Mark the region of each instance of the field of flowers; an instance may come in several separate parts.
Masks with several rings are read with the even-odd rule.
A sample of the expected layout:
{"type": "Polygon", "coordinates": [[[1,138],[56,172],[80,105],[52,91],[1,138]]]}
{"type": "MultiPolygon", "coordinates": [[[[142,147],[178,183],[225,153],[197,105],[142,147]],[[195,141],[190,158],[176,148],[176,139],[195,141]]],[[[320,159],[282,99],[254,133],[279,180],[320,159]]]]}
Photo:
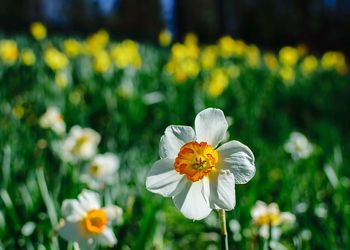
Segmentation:
{"type": "MultiPolygon", "coordinates": [[[[249,173],[251,180],[244,185],[233,185],[246,182],[236,177],[229,193],[236,194],[235,209],[226,212],[229,249],[350,249],[350,129],[350,77],[344,54],[333,51],[314,56],[306,46],[284,47],[278,51],[270,52],[225,35],[212,45],[201,45],[194,34],[188,34],[181,43],[172,42],[170,34],[165,31],[159,34],[159,45],[113,39],[108,32],[101,30],[87,37],[71,36],[50,36],[42,23],[33,23],[28,34],[14,35],[0,35],[0,249],[87,249],[91,248],[140,249],[219,249],[221,238],[218,211],[212,211],[205,219],[197,220],[176,208],[171,198],[162,198],[145,180],[153,164],[163,155],[169,153],[159,149],[160,140],[169,124],[193,126],[197,114],[209,107],[217,108],[223,111],[228,128],[222,135],[222,143],[236,139],[249,147],[241,157],[251,156],[250,163],[254,165],[254,153],[256,170],[249,173]],[[78,224],[75,231],[67,227],[78,224]]],[[[222,125],[214,119],[213,127],[222,125]]],[[[187,202],[197,203],[197,196],[187,202]]],[[[167,140],[176,140],[168,135],[167,140]]]]}

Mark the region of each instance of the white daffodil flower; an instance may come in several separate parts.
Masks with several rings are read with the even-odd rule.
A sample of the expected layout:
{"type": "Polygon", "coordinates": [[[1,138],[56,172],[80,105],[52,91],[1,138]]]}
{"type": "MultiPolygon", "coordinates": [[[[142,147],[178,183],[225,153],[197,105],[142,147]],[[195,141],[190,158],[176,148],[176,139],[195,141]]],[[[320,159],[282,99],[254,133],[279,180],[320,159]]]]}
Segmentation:
{"type": "Polygon", "coordinates": [[[313,151],[313,147],[312,145],[304,135],[298,132],[292,132],[287,142],[285,143],[284,148],[286,152],[290,153],[293,159],[293,160],[306,159],[311,155],[313,151]]]}
{"type": "Polygon", "coordinates": [[[87,184],[89,188],[93,189],[98,190],[102,189],[106,184],[112,183],[115,178],[115,173],[119,167],[119,159],[115,154],[111,153],[106,153],[104,154],[96,155],[87,166],[82,174],[80,179],[82,182],[87,184]]]}
{"type": "Polygon", "coordinates": [[[100,141],[100,136],[97,132],[92,129],[88,128],[82,128],[79,126],[75,126],[71,128],[71,129],[68,135],[62,144],[62,156],[64,160],[69,161],[83,160],[87,160],[94,156],[97,150],[97,146],[100,141]]]}
{"type": "Polygon", "coordinates": [[[94,249],[94,245],[99,245],[113,247],[117,242],[117,240],[110,225],[118,222],[122,216],[122,211],[120,207],[113,205],[109,205],[105,207],[101,208],[98,194],[92,191],[84,190],[78,195],[78,199],[68,199],[63,201],[62,206],[62,213],[64,217],[64,221],[58,230],[59,235],[66,240],[70,242],[77,242],[81,250],[90,249],[94,249]]]}
{"type": "Polygon", "coordinates": [[[283,223],[293,224],[295,221],[295,215],[289,212],[280,212],[280,210],[278,204],[274,203],[272,203],[268,205],[266,203],[262,201],[257,201],[255,205],[253,207],[251,211],[251,215],[254,223],[261,227],[268,226],[277,226],[283,223]]]}
{"type": "Polygon", "coordinates": [[[218,147],[219,143],[224,139],[228,125],[223,112],[219,109],[209,108],[200,112],[195,119],[195,130],[188,126],[172,125],[166,128],[165,132],[160,141],[160,160],[155,162],[147,177],[146,186],[149,191],[159,194],[165,197],[172,197],[176,207],[182,212],[185,217],[195,220],[199,220],[208,216],[213,209],[217,209],[232,210],[235,206],[235,184],[245,184],[255,175],[254,156],[252,152],[248,147],[237,141],[230,141],[218,147]]]}
{"type": "Polygon", "coordinates": [[[64,121],[63,117],[58,108],[56,107],[50,106],[52,107],[48,107],[45,113],[40,117],[39,121],[39,125],[43,128],[47,129],[49,128],[53,130],[56,134],[60,135],[64,134],[66,129],[66,125],[64,121]]]}

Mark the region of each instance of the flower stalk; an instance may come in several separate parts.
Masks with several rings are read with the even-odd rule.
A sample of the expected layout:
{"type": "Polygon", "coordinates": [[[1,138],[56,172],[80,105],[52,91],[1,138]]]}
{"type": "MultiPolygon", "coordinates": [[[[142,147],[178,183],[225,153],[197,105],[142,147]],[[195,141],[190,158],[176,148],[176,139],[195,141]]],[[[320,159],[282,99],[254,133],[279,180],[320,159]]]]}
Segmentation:
{"type": "Polygon", "coordinates": [[[228,236],[226,222],[226,217],[225,210],[223,209],[219,209],[219,217],[221,232],[221,249],[224,250],[228,250],[228,236]]]}

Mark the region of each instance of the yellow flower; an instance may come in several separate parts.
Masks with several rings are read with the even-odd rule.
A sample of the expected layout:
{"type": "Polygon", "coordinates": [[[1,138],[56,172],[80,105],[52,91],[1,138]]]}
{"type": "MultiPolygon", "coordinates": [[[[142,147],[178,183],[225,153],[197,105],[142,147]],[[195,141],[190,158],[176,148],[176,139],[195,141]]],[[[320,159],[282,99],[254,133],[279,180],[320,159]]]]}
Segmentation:
{"type": "Polygon", "coordinates": [[[246,47],[246,52],[245,56],[247,64],[251,67],[253,68],[257,68],[260,64],[260,52],[256,45],[251,45],[246,47]]]}
{"type": "Polygon", "coordinates": [[[35,63],[36,59],[34,52],[29,48],[27,48],[23,50],[21,54],[21,60],[23,64],[27,66],[31,66],[35,63]]]}
{"type": "Polygon", "coordinates": [[[63,46],[64,50],[68,57],[74,58],[75,57],[79,55],[82,51],[82,44],[78,41],[74,39],[67,39],[63,42],[63,46]]]}
{"type": "Polygon", "coordinates": [[[203,51],[201,55],[201,64],[204,69],[208,70],[214,68],[215,64],[216,64],[217,56],[217,48],[214,46],[207,46],[203,51]]]}
{"type": "Polygon", "coordinates": [[[64,69],[68,66],[69,62],[68,58],[62,53],[56,49],[52,47],[48,47],[50,48],[45,49],[44,54],[44,59],[46,63],[51,69],[55,71],[64,69]]]}
{"type": "Polygon", "coordinates": [[[45,38],[47,33],[46,27],[40,22],[35,22],[31,24],[30,29],[32,36],[37,40],[41,40],[45,38]]]}
{"type": "Polygon", "coordinates": [[[205,84],[205,88],[208,94],[213,97],[216,97],[222,94],[222,92],[226,89],[227,85],[228,87],[229,79],[225,72],[221,69],[216,69],[211,72],[210,80],[205,84]]]}
{"type": "Polygon", "coordinates": [[[286,85],[291,85],[293,82],[295,77],[295,73],[293,68],[289,66],[284,66],[280,68],[279,73],[279,74],[283,81],[286,85]]]}
{"type": "Polygon", "coordinates": [[[218,44],[221,56],[222,56],[225,58],[231,57],[233,56],[242,57],[245,51],[247,46],[246,45],[242,40],[235,40],[231,37],[229,36],[225,36],[221,38],[220,37],[218,44]]]}
{"type": "Polygon", "coordinates": [[[304,75],[308,75],[317,69],[318,63],[318,61],[316,57],[312,55],[311,55],[304,58],[301,64],[301,70],[304,75]]]}
{"type": "Polygon", "coordinates": [[[16,42],[12,40],[4,40],[0,42],[0,56],[4,63],[10,65],[16,62],[17,59],[19,55],[19,53],[16,42]]]}
{"type": "Polygon", "coordinates": [[[131,67],[136,69],[140,68],[142,64],[142,60],[138,50],[138,44],[135,42],[131,40],[126,40],[122,42],[123,43],[113,45],[111,49],[111,56],[115,65],[120,68],[125,69],[123,68],[131,67]]]}
{"type": "Polygon", "coordinates": [[[266,66],[270,71],[275,71],[277,69],[278,65],[278,61],[275,55],[276,54],[271,53],[267,53],[263,55],[263,59],[266,66]]]}
{"type": "Polygon", "coordinates": [[[343,53],[334,51],[328,51],[330,52],[326,52],[322,57],[321,62],[322,69],[323,68],[326,70],[330,70],[335,69],[338,73],[343,74],[345,74],[347,70],[347,66],[345,57],[343,53]]]}
{"type": "Polygon", "coordinates": [[[99,30],[99,31],[89,36],[86,41],[85,46],[86,52],[90,54],[94,54],[95,52],[105,48],[109,40],[109,33],[105,30],[99,30]]]}
{"type": "Polygon", "coordinates": [[[108,70],[110,67],[111,62],[108,54],[105,50],[101,50],[94,54],[94,62],[93,67],[96,72],[102,73],[108,71],[108,70]]]}
{"type": "Polygon", "coordinates": [[[298,50],[296,48],[290,47],[286,46],[288,47],[283,47],[279,52],[279,59],[281,63],[287,66],[294,66],[297,62],[299,58],[298,50]]]}
{"type": "Polygon", "coordinates": [[[166,30],[162,30],[159,34],[159,44],[163,47],[165,47],[169,46],[172,41],[172,35],[170,31],[166,30]]]}

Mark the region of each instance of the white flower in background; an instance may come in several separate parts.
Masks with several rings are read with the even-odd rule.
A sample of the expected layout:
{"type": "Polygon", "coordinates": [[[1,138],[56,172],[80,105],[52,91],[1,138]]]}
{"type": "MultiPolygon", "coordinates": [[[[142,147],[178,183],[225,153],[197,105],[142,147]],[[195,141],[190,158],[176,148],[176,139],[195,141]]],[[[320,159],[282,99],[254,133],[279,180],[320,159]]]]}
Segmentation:
{"type": "Polygon", "coordinates": [[[70,161],[83,160],[87,160],[94,156],[97,150],[97,146],[100,141],[100,136],[95,130],[88,128],[82,128],[79,126],[73,126],[70,131],[68,135],[64,141],[62,145],[62,156],[64,160],[70,161]]]}
{"type": "Polygon", "coordinates": [[[313,151],[313,147],[312,145],[304,135],[298,132],[292,132],[290,136],[288,141],[285,143],[284,147],[285,151],[291,154],[294,160],[305,159],[309,157],[313,151]]]}
{"type": "MultiPolygon", "coordinates": [[[[264,238],[269,238],[270,227],[274,228],[282,224],[286,224],[290,225],[294,224],[295,220],[296,220],[295,215],[289,212],[280,212],[278,204],[272,203],[268,205],[262,201],[257,201],[253,207],[251,211],[251,215],[253,219],[254,224],[256,224],[259,228],[259,235],[264,238]]],[[[272,232],[272,238],[278,239],[281,233],[279,229],[275,229],[272,232]]]]}
{"type": "Polygon", "coordinates": [[[114,234],[111,225],[119,222],[122,217],[122,211],[120,207],[113,205],[109,205],[105,207],[101,208],[98,194],[92,191],[84,190],[78,195],[78,199],[67,199],[62,202],[62,213],[64,217],[64,221],[58,230],[60,236],[70,242],[78,242],[80,249],[93,249],[96,244],[110,247],[114,246],[117,242],[116,236],[114,234]]]}
{"type": "Polygon", "coordinates": [[[43,128],[48,129],[48,128],[52,129],[55,133],[60,135],[65,133],[66,127],[63,117],[58,108],[56,107],[50,106],[52,107],[48,107],[45,113],[40,117],[39,121],[39,125],[43,128]]]}
{"type": "Polygon", "coordinates": [[[109,184],[115,180],[115,174],[119,167],[119,159],[115,154],[111,153],[106,153],[104,154],[96,155],[87,166],[84,171],[80,178],[82,182],[87,184],[89,188],[97,190],[101,189],[107,184],[109,184]]]}
{"type": "Polygon", "coordinates": [[[172,197],[176,207],[182,212],[185,217],[195,220],[199,220],[208,216],[213,209],[217,209],[232,210],[235,206],[235,184],[245,184],[255,175],[254,156],[248,147],[237,141],[230,141],[217,148],[218,144],[223,140],[228,127],[228,125],[223,112],[218,109],[209,108],[200,112],[195,119],[195,130],[188,126],[172,125],[166,128],[165,132],[160,141],[160,160],[156,161],[147,176],[146,185],[147,189],[152,192],[157,193],[165,197],[172,197]]]}

